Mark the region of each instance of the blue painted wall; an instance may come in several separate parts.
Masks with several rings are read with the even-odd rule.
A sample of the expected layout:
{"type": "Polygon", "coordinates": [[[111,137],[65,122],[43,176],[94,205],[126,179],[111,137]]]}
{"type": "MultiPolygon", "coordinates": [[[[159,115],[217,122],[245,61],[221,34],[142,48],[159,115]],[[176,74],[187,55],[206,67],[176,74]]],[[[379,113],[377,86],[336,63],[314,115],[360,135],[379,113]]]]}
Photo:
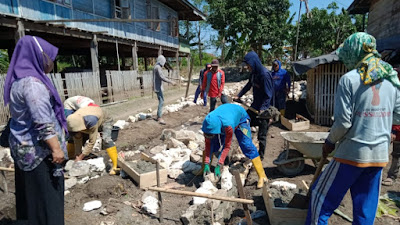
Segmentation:
{"type": "MultiPolygon", "coordinates": [[[[5,14],[10,14],[24,18],[35,20],[71,19],[91,19],[112,18],[114,14],[111,0],[71,0],[71,5],[64,5],[44,0],[0,0],[0,13],[5,14]]],[[[168,23],[161,23],[161,31],[154,31],[148,28],[146,23],[128,23],[108,22],[82,23],[72,22],[65,24],[69,27],[75,27],[84,30],[96,32],[97,31],[107,31],[108,34],[123,38],[127,38],[155,44],[177,48],[179,43],[178,38],[169,35],[168,23]]],[[[146,6],[146,0],[127,0],[130,6],[131,12],[131,18],[143,19],[147,19],[146,6]]],[[[160,14],[160,19],[168,19],[168,17],[178,17],[177,12],[155,0],[151,0],[152,6],[158,6],[160,14]]]]}

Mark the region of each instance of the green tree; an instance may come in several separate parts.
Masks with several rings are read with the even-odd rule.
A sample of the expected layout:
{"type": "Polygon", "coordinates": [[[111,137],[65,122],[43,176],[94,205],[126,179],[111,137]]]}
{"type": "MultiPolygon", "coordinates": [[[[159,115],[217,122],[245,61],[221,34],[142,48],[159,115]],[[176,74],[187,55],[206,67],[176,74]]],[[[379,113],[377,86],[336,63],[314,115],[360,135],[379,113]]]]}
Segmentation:
{"type": "Polygon", "coordinates": [[[6,50],[0,50],[0,74],[6,74],[9,66],[9,61],[8,54],[6,50]]]}
{"type": "MultiPolygon", "coordinates": [[[[301,17],[298,47],[299,54],[302,58],[313,57],[332,52],[351,34],[361,29],[360,25],[356,26],[356,22],[360,23],[360,18],[353,19],[344,8],[340,9],[334,1],[325,9],[312,8],[311,13],[312,17],[308,18],[304,13],[301,17]]],[[[292,27],[290,42],[295,46],[296,36],[295,26],[292,27]]]]}
{"type": "MultiPolygon", "coordinates": [[[[210,13],[208,19],[213,28],[217,30],[220,36],[231,46],[230,51],[225,58],[241,55],[241,52],[247,51],[249,47],[257,51],[260,56],[262,55],[263,46],[268,45],[274,48],[281,48],[288,37],[288,30],[289,9],[290,5],[289,0],[207,0],[210,6],[210,13]]],[[[222,46],[225,46],[224,41],[222,46]]],[[[223,49],[221,49],[223,54],[223,49]]]]}

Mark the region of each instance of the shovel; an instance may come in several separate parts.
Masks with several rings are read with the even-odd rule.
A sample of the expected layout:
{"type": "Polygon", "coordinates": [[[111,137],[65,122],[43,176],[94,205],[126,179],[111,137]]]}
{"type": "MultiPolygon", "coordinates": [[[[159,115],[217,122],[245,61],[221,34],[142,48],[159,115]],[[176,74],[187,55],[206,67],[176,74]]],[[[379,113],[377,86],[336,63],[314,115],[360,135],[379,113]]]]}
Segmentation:
{"type": "Polygon", "coordinates": [[[314,183],[321,173],[321,172],[327,158],[322,156],[320,160],[312,181],[309,189],[306,196],[296,193],[292,199],[288,204],[287,206],[288,208],[292,208],[307,209],[308,208],[311,191],[311,188],[314,183]]]}

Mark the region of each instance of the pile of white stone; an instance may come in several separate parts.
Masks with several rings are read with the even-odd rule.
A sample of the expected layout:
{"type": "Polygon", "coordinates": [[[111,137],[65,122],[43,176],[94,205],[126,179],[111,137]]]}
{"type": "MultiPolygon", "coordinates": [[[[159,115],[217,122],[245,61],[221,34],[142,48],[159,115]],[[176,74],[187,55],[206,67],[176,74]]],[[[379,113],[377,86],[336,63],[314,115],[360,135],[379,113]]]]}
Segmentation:
{"type": "Polygon", "coordinates": [[[104,175],[106,166],[105,165],[103,157],[99,157],[94,159],[84,160],[75,162],[74,160],[69,160],[66,164],[64,170],[66,170],[65,175],[69,177],[69,178],[65,180],[65,189],[66,191],[71,188],[77,184],[83,184],[90,180],[98,178],[104,175]]]}
{"type": "Polygon", "coordinates": [[[288,95],[288,99],[292,99],[294,95],[294,100],[297,101],[299,101],[299,99],[306,99],[307,95],[307,81],[303,80],[302,81],[298,81],[294,82],[294,85],[292,85],[290,92],[288,95]]]}

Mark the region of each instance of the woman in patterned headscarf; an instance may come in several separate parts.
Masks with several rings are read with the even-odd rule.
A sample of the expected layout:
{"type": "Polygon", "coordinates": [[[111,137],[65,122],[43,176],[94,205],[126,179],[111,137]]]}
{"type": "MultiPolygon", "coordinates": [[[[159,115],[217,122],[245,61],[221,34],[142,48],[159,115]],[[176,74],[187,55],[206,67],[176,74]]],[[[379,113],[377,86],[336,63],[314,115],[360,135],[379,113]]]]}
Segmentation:
{"type": "Polygon", "coordinates": [[[60,164],[66,159],[65,133],[67,132],[67,125],[61,100],[50,79],[46,76],[53,68],[58,49],[43,39],[33,36],[25,36],[18,41],[11,60],[4,87],[4,96],[5,104],[9,104],[11,116],[9,142],[12,156],[15,163],[16,211],[18,220],[28,221],[28,224],[64,224],[64,177],[62,168],[60,164]]]}
{"type": "Polygon", "coordinates": [[[376,49],[376,42],[374,37],[365,33],[355,33],[346,39],[342,46],[337,51],[339,58],[350,71],[341,77],[335,96],[334,116],[335,120],[323,147],[323,157],[327,156],[336,149],[333,158],[313,185],[306,224],[328,224],[328,219],[339,205],[346,193],[350,189],[353,205],[353,224],[373,225],[378,203],[382,169],[388,164],[388,150],[391,138],[391,128],[392,122],[400,125],[400,92],[398,88],[400,83],[397,77],[397,72],[388,64],[381,60],[380,56],[376,49]]]}

